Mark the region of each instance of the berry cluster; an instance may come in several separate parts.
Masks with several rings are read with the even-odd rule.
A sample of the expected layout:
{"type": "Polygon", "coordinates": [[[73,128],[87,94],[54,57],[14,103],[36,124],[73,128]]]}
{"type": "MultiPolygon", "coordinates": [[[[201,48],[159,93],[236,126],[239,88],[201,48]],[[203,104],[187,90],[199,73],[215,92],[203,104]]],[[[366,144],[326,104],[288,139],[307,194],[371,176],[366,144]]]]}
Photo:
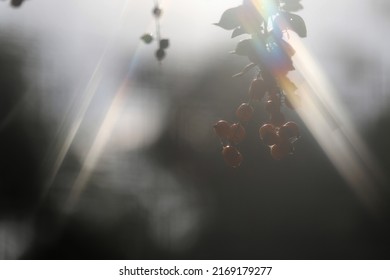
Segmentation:
{"type": "Polygon", "coordinates": [[[155,19],[156,23],[156,38],[151,34],[147,33],[141,36],[141,39],[144,43],[149,44],[156,39],[157,40],[158,44],[158,48],[156,52],[155,51],[155,55],[158,61],[160,61],[164,59],[166,55],[166,50],[169,46],[169,39],[162,39],[161,36],[160,25],[159,20],[162,14],[162,9],[161,9],[156,1],[155,7],[153,8],[152,13],[155,19]]]}
{"type": "Polygon", "coordinates": [[[269,122],[262,125],[259,130],[259,135],[264,144],[270,146],[271,155],[274,159],[279,160],[294,152],[293,144],[300,136],[298,125],[294,122],[285,120],[285,116],[281,111],[281,107],[284,103],[287,107],[293,108],[282,93],[276,87],[272,87],[273,90],[267,90],[267,82],[261,77],[257,77],[251,83],[249,90],[249,102],[243,103],[236,109],[236,115],[238,122],[233,123],[223,120],[218,121],[214,126],[214,130],[220,139],[223,147],[222,154],[227,164],[233,167],[239,167],[244,159],[238,149],[238,145],[245,139],[246,135],[245,125],[253,118],[254,108],[251,104],[255,102],[264,101],[266,110],[269,116],[269,122]]]}
{"type": "Polygon", "coordinates": [[[270,87],[267,92],[266,80],[257,78],[253,80],[250,89],[253,96],[257,96],[256,99],[260,94],[260,98],[264,97],[265,93],[267,94],[265,105],[265,108],[269,116],[269,122],[261,126],[259,130],[259,135],[261,140],[270,147],[272,157],[278,161],[288,155],[293,153],[294,149],[293,144],[299,137],[299,128],[297,124],[290,121],[286,122],[285,116],[281,111],[281,105],[283,104],[292,109],[293,109],[291,104],[280,89],[276,84],[270,87]]]}
{"type": "Polygon", "coordinates": [[[299,0],[244,0],[242,5],[226,10],[222,15],[220,20],[216,25],[227,30],[233,30],[232,37],[250,33],[251,37],[238,42],[234,54],[247,57],[250,62],[241,72],[232,77],[240,77],[257,66],[258,71],[249,88],[249,100],[238,107],[236,111],[238,122],[232,124],[223,120],[218,121],[214,126],[214,130],[221,140],[223,148],[222,154],[227,164],[233,167],[238,167],[243,162],[243,157],[238,149],[238,145],[246,138],[245,124],[251,120],[254,112],[253,102],[264,102],[266,111],[270,120],[259,128],[259,135],[261,140],[270,147],[271,156],[276,160],[280,160],[293,153],[294,149],[293,143],[299,138],[299,128],[297,124],[286,120],[281,110],[282,105],[294,110],[291,100],[294,99],[296,104],[299,97],[294,93],[297,88],[286,74],[295,69],[291,58],[296,52],[283,37],[290,30],[302,37],[306,37],[306,27],[302,18],[289,12],[303,8],[299,0]]]}

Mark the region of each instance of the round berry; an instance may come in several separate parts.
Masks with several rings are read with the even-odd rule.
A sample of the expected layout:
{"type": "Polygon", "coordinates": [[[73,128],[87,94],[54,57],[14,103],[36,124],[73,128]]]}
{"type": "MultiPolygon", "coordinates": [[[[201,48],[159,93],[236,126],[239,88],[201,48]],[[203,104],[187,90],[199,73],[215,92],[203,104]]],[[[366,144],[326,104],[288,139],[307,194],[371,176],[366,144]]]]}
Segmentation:
{"type": "Polygon", "coordinates": [[[289,140],[292,136],[291,137],[290,132],[288,128],[283,125],[283,126],[280,127],[277,133],[279,137],[283,140],[289,140]]]}
{"type": "Polygon", "coordinates": [[[249,121],[253,116],[254,110],[252,106],[250,104],[246,103],[242,103],[237,109],[236,111],[236,115],[239,120],[245,122],[249,121]]]}
{"type": "Polygon", "coordinates": [[[275,130],[274,126],[270,124],[264,124],[264,125],[260,127],[259,132],[260,138],[266,145],[270,146],[276,144],[278,141],[278,137],[275,130]]]}
{"type": "Polygon", "coordinates": [[[299,127],[295,122],[290,121],[286,123],[282,126],[285,127],[287,127],[289,130],[293,138],[294,137],[298,137],[300,136],[299,127]]]}
{"type": "Polygon", "coordinates": [[[271,156],[276,160],[280,160],[284,158],[293,152],[293,148],[292,144],[288,141],[282,141],[277,144],[273,145],[271,148],[271,156]]]}
{"type": "Polygon", "coordinates": [[[229,137],[230,133],[230,128],[231,124],[228,122],[224,120],[220,120],[213,126],[215,133],[221,138],[226,139],[229,137]]]}
{"type": "Polygon", "coordinates": [[[229,134],[228,139],[230,141],[233,143],[237,144],[241,142],[245,139],[246,135],[246,131],[244,127],[239,123],[235,123],[231,125],[229,134]]]}
{"type": "Polygon", "coordinates": [[[263,98],[267,90],[267,86],[263,79],[255,79],[253,80],[252,81],[249,89],[249,93],[251,100],[259,101],[260,100],[263,98]]]}
{"type": "Polygon", "coordinates": [[[224,159],[227,164],[232,167],[235,168],[240,166],[243,160],[242,154],[238,151],[238,149],[233,146],[227,146],[223,148],[222,153],[224,159]]]}
{"type": "Polygon", "coordinates": [[[276,160],[280,160],[284,158],[287,154],[285,154],[283,150],[279,145],[276,144],[271,147],[271,154],[272,158],[276,160]]]}
{"type": "Polygon", "coordinates": [[[284,125],[280,127],[279,131],[279,135],[283,138],[285,139],[298,138],[300,134],[298,125],[294,122],[291,121],[284,124],[284,125]]]}

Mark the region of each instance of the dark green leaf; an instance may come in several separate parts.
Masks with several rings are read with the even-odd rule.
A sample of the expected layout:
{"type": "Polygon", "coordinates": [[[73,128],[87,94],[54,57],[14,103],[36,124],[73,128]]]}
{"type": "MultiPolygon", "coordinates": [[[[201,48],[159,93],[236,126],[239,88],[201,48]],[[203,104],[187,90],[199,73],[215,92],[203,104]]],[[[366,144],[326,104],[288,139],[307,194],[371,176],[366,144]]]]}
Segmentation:
{"type": "Polygon", "coordinates": [[[236,45],[236,49],[231,53],[236,54],[242,56],[247,56],[249,60],[257,65],[260,65],[265,59],[267,55],[267,50],[265,41],[261,38],[257,37],[255,37],[251,39],[246,39],[241,41],[236,45]]]}
{"type": "Polygon", "coordinates": [[[242,69],[242,71],[241,72],[236,74],[232,76],[233,78],[238,77],[240,77],[247,73],[249,71],[257,65],[255,63],[251,63],[247,65],[242,69]]]}
{"type": "Polygon", "coordinates": [[[291,29],[297,33],[300,37],[305,37],[307,36],[307,32],[306,25],[303,19],[299,16],[295,14],[290,14],[289,23],[291,27],[291,29]]]}
{"type": "Polygon", "coordinates": [[[248,56],[252,55],[254,48],[254,44],[252,39],[244,39],[246,40],[241,40],[241,41],[237,43],[235,51],[232,52],[232,53],[243,56],[248,56]]]}
{"type": "Polygon", "coordinates": [[[298,15],[286,12],[281,12],[274,20],[273,25],[274,33],[277,34],[281,31],[284,30],[289,29],[295,32],[301,37],[306,37],[307,35],[307,31],[305,23],[303,19],[299,16],[298,15]]]}
{"type": "Polygon", "coordinates": [[[17,8],[15,7],[20,7],[22,4],[24,0],[11,0],[11,6],[17,8]]]}
{"type": "Polygon", "coordinates": [[[240,20],[243,10],[243,6],[236,6],[238,7],[231,8],[225,11],[222,15],[219,22],[214,24],[222,28],[227,30],[231,30],[241,25],[241,20],[240,20]]]}
{"type": "Polygon", "coordinates": [[[245,31],[245,29],[239,26],[240,27],[238,27],[234,29],[232,34],[231,37],[232,38],[234,38],[241,35],[249,33],[245,31]]]}
{"type": "Polygon", "coordinates": [[[289,3],[282,6],[282,7],[285,11],[294,12],[298,11],[304,8],[302,4],[298,3],[289,3]]]}
{"type": "Polygon", "coordinates": [[[301,0],[281,0],[283,10],[290,12],[295,12],[300,10],[304,8],[303,7],[301,3],[300,4],[301,0]]]}
{"type": "Polygon", "coordinates": [[[160,49],[165,49],[169,47],[169,39],[161,39],[159,43],[159,45],[160,49]]]}

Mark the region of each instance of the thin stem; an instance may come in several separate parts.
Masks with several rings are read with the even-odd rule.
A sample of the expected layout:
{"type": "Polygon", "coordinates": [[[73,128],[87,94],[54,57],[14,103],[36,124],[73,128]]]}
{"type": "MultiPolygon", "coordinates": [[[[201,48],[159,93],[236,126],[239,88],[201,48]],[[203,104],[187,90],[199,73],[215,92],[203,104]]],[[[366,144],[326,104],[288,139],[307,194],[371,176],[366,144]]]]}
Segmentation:
{"type": "Polygon", "coordinates": [[[161,36],[160,27],[160,23],[158,18],[156,16],[156,22],[155,20],[156,24],[156,36],[157,42],[160,42],[161,36]]]}

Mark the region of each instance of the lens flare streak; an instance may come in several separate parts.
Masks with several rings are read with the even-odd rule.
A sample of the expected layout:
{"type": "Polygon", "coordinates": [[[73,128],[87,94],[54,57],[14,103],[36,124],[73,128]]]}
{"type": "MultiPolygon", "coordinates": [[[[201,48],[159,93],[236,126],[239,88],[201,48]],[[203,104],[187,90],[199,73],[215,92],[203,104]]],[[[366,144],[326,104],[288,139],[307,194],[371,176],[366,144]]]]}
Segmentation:
{"type": "Polygon", "coordinates": [[[71,189],[70,195],[67,202],[66,206],[66,210],[71,211],[74,207],[78,200],[81,194],[85,188],[90,177],[106,145],[109,140],[116,123],[125,104],[124,100],[126,96],[127,90],[127,79],[126,79],[116,94],[113,100],[94,141],[86,157],[82,167],[71,189]]]}
{"type": "MultiPolygon", "coordinates": [[[[298,82],[298,89],[301,99],[301,104],[294,104],[298,113],[337,170],[353,190],[359,198],[373,214],[380,215],[382,209],[381,192],[379,186],[386,180],[383,172],[366,145],[358,134],[335,95],[335,91],[329,83],[318,65],[305,46],[299,39],[294,37],[289,41],[296,51],[294,58],[294,64],[299,74],[295,77],[298,82]]],[[[289,95],[294,94],[290,92],[289,95]]]]}
{"type": "Polygon", "coordinates": [[[82,94],[82,102],[75,117],[72,122],[69,131],[66,136],[64,141],[55,158],[53,166],[45,183],[42,199],[45,199],[48,194],[63,163],[65,158],[68,153],[75,138],[83,121],[89,107],[101,82],[103,74],[103,64],[117,37],[124,20],[129,11],[129,4],[130,0],[126,0],[121,10],[117,27],[113,30],[112,35],[105,48],[93,72],[85,90],[82,94]]]}
{"type": "Polygon", "coordinates": [[[53,183],[69,150],[73,142],[80,127],[92,100],[100,83],[101,77],[101,73],[97,71],[100,69],[100,63],[99,63],[88,84],[87,88],[84,92],[82,102],[76,116],[73,121],[69,130],[54,162],[53,167],[45,186],[43,197],[47,195],[53,183]]]}

